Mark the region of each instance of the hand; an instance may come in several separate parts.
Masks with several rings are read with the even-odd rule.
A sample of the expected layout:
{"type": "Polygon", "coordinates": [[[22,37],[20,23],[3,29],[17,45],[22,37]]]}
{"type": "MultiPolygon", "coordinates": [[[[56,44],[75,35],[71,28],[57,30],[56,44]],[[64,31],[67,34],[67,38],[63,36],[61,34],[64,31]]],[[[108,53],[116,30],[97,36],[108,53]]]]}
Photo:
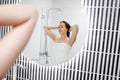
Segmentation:
{"type": "Polygon", "coordinates": [[[74,24],[76,25],[71,26],[69,30],[70,33],[72,31],[78,29],[78,25],[74,24]]]}

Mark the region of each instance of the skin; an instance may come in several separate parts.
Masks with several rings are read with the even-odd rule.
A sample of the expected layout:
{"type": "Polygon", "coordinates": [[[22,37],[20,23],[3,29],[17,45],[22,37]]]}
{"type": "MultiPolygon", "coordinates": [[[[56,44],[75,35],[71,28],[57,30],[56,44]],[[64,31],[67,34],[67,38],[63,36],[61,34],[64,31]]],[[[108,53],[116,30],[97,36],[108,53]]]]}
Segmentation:
{"type": "Polygon", "coordinates": [[[65,27],[65,23],[61,22],[63,23],[59,23],[58,27],[52,26],[44,26],[44,29],[48,36],[55,42],[61,43],[64,42],[71,46],[73,45],[76,40],[76,39],[78,32],[78,25],[74,25],[70,28],[70,32],[72,32],[71,37],[67,37],[67,35],[66,34],[68,29],[65,27]],[[59,38],[50,30],[54,30],[52,29],[57,29],[59,32],[61,36],[59,38]]]}
{"type": "Polygon", "coordinates": [[[9,25],[13,27],[13,29],[9,32],[8,33],[4,38],[0,40],[0,80],[4,77],[6,73],[10,68],[11,66],[14,62],[18,56],[24,48],[28,41],[32,33],[36,23],[38,15],[37,9],[29,5],[0,5],[0,25],[4,26],[4,27],[9,25]]]}

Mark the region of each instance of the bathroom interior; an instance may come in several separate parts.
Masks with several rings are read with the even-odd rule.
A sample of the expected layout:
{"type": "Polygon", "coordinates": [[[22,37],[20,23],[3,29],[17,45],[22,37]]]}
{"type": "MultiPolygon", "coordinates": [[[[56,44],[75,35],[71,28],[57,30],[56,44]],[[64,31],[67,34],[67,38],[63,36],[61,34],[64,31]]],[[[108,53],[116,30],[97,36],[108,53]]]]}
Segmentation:
{"type": "MultiPolygon", "coordinates": [[[[38,9],[39,13],[39,15],[36,26],[32,35],[27,45],[23,51],[16,60],[12,67],[11,68],[6,74],[6,76],[2,79],[5,80],[120,80],[120,0],[1,0],[0,5],[5,4],[13,4],[17,5],[22,4],[29,4],[34,6],[38,9]],[[76,41],[72,47],[72,49],[70,53],[69,60],[66,61],[61,64],[52,65],[51,60],[51,55],[52,55],[51,51],[51,47],[53,44],[52,40],[46,35],[43,29],[44,25],[58,25],[58,23],[63,20],[64,20],[68,21],[71,25],[77,24],[79,26],[79,30],[76,41]]],[[[7,27],[0,27],[0,38],[2,38],[13,28],[9,26],[7,27]]],[[[54,32],[54,33],[58,35],[58,32],[54,32]]]]}

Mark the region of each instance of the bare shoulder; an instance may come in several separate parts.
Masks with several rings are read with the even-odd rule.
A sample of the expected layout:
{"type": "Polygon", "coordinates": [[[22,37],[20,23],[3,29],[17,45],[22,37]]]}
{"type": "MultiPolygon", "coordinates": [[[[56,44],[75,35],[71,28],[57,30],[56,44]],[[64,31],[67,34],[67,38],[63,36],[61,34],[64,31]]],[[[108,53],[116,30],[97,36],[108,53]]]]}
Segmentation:
{"type": "Polygon", "coordinates": [[[67,38],[65,42],[71,46],[74,44],[72,43],[70,38],[67,38]]]}

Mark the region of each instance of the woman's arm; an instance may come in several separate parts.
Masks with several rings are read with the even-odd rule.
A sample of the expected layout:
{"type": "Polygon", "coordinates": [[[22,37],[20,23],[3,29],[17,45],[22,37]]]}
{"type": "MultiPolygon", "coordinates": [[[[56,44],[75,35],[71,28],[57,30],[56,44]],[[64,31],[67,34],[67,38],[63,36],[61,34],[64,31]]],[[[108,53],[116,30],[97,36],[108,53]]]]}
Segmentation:
{"type": "Polygon", "coordinates": [[[0,25],[5,26],[9,26],[7,25],[13,26],[13,30],[12,30],[9,32],[8,33],[1,41],[0,39],[0,80],[4,77],[5,74],[11,66],[21,52],[24,48],[28,41],[32,33],[36,23],[38,14],[37,10],[33,7],[28,5],[0,5],[0,25]]]}
{"type": "Polygon", "coordinates": [[[47,34],[51,39],[55,41],[56,37],[56,35],[50,30],[57,29],[58,29],[58,27],[52,26],[44,26],[44,29],[47,34]]]}
{"type": "Polygon", "coordinates": [[[79,30],[78,25],[73,25],[72,27],[71,25],[70,32],[72,32],[70,39],[70,45],[74,45],[73,44],[76,40],[77,35],[79,30]]]}

